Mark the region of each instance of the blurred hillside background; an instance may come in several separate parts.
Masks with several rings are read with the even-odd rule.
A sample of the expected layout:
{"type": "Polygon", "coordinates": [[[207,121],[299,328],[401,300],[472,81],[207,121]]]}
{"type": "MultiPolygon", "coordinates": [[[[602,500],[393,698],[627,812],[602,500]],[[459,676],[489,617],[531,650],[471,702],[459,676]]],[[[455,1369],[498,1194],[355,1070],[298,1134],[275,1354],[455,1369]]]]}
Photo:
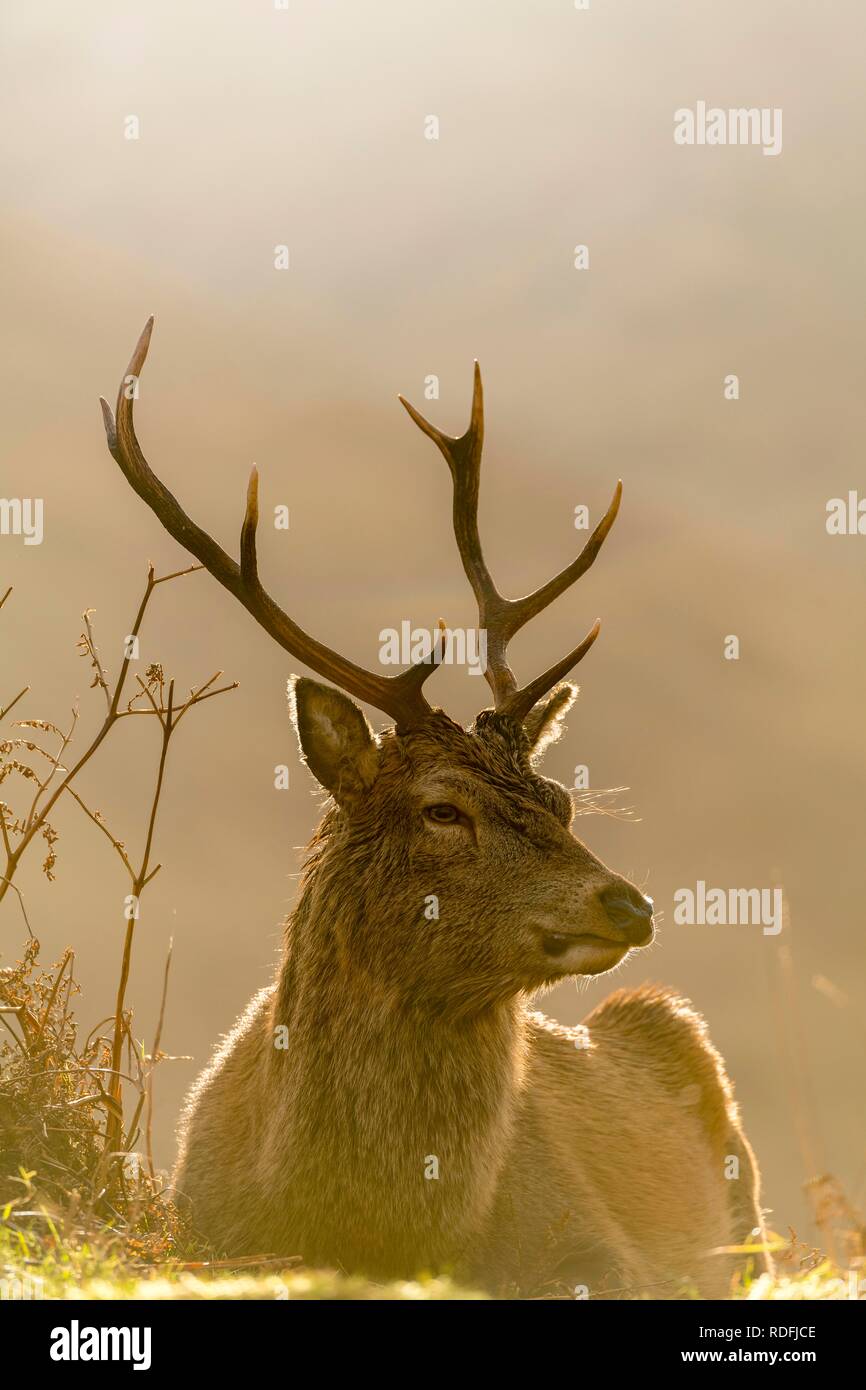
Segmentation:
{"type": "MultiPolygon", "coordinates": [[[[622,476],[623,512],[594,570],[513,644],[518,677],[536,674],[602,618],[602,638],[580,669],[580,704],[545,770],[568,784],[583,763],[595,788],[626,785],[638,823],[587,817],[577,827],[595,853],[645,886],[664,915],[657,943],[614,977],[558,988],[542,1007],[573,1024],[612,986],[662,980],[694,999],[731,1068],[777,1226],[809,1231],[801,1183],[813,1171],[832,1171],[854,1198],[864,1199],[864,669],[866,538],[826,535],[825,502],[866,486],[864,466],[863,50],[866,14],[859,0],[796,7],[781,0],[594,0],[586,13],[567,0],[291,2],[151,4],[9,0],[3,22],[3,383],[1,495],[45,498],[44,544],[0,536],[0,591],[16,586],[0,617],[2,700],[31,684],[15,714],[66,723],[73,697],[83,698],[79,752],[104,711],[75,645],[90,606],[104,663],[114,675],[151,558],[162,573],[187,564],[107,454],[96,397],[113,395],[147,314],[158,317],[136,417],[148,460],[195,518],[235,554],[248,472],[258,462],[264,508],[290,506],[291,530],[260,529],[264,583],[303,627],[364,665],[375,664],[382,627],[476,622],[451,532],[448,469],[395,402],[399,390],[443,428],[460,433],[468,418],[472,358],[482,361],[488,410],[481,511],[488,561],[505,593],[526,592],[565,564],[585,537],[572,526],[579,503],[597,520],[622,476]],[[784,886],[790,920],[776,938],[753,926],[676,926],[672,894],[701,880],[723,888],[784,886]],[[783,152],[674,145],[673,112],[696,103],[783,108],[783,152]],[[722,659],[726,635],[740,637],[740,660],[722,659]],[[727,374],[740,376],[740,400],[723,399],[727,374]],[[576,244],[589,246],[590,269],[573,269],[576,244]],[[439,375],[440,400],[424,401],[427,375],[439,375]],[[278,244],[289,246],[290,270],[273,268],[278,244]],[[123,138],[128,115],[140,118],[140,139],[123,138]],[[424,138],[428,115],[440,119],[439,141],[424,138]]],[[[159,1069],[156,1092],[156,1157],[169,1165],[179,1101],[219,1035],[269,976],[318,803],[287,722],[284,681],[296,666],[207,574],[158,591],[146,620],[138,669],[160,660],[184,689],[222,667],[241,689],[198,709],[173,744],[155,851],[164,866],[144,897],[130,991],[140,1035],[152,1039],[169,936],[176,945],[163,1048],[196,1058],[159,1069]],[[291,766],[290,790],[274,789],[274,765],[291,766]]],[[[127,881],[112,849],[71,802],[58,815],[57,882],[47,883],[34,852],[18,880],[46,960],[74,944],[88,1022],[113,1008],[127,881]]],[[[158,750],[156,723],[127,719],[88,769],[79,789],[138,852],[158,750]]],[[[486,684],[443,669],[428,690],[465,721],[486,701],[486,684]]],[[[11,893],[0,912],[0,965],[18,955],[24,928],[11,893]]]]}

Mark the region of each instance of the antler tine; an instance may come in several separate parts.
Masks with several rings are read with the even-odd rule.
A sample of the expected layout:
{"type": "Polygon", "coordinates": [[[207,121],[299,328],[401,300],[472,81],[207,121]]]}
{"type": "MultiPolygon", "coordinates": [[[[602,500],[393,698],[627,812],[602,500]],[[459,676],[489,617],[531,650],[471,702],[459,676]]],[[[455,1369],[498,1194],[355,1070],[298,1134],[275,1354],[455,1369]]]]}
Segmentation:
{"type": "Polygon", "coordinates": [[[100,398],[109,450],[136,493],[145,501],[171,536],[195,556],[212,575],[237,598],[269,635],[283,648],[325,678],[392,717],[399,728],[409,728],[430,715],[431,707],[421,692],[424,682],[440,662],[444,648],[439,638],[428,661],[419,662],[394,677],[371,673],[316,640],[292,621],[263,588],[258,577],[256,543],[258,516],[258,471],[254,466],[250,475],[240,542],[240,564],[236,563],[209,534],[192,521],[147,463],[135,434],[133,414],[134,389],[130,389],[130,378],[138,379],[147,357],[154,321],[151,316],[141,334],[119,388],[115,415],[105,400],[100,398]]]}
{"type": "Polygon", "coordinates": [[[566,656],[524,687],[517,691],[501,705],[496,707],[502,712],[522,721],[527,716],[537,701],[562,680],[583,658],[598,637],[601,627],[601,622],[597,619],[589,632],[579,645],[566,656]]]}
{"type": "Polygon", "coordinates": [[[463,564],[479,604],[480,612],[488,617],[488,610],[503,602],[487,567],[478,533],[477,514],[480,479],[480,467],[484,433],[483,390],[479,363],[474,364],[473,400],[470,422],[466,432],[460,437],[451,437],[436,429],[402,396],[397,397],[418,427],[434,441],[448,463],[454,486],[453,517],[454,528],[463,564]]]}
{"type": "Polygon", "coordinates": [[[605,514],[594,530],[576,559],[550,580],[527,596],[510,602],[509,635],[513,635],[533,617],[539,613],[581,577],[592,565],[618,514],[622,495],[622,481],[618,479],[611,502],[605,514]]]}
{"type": "Polygon", "coordinates": [[[452,437],[435,428],[401,394],[398,398],[414,422],[437,446],[448,464],[453,482],[453,526],[460,556],[478,605],[479,625],[487,633],[487,663],[485,673],[497,706],[517,690],[517,682],[507,662],[503,619],[510,604],[498,591],[484,558],[477,520],[484,427],[482,378],[477,360],[474,364],[473,402],[469,426],[462,436],[452,437]]]}
{"type": "Polygon", "coordinates": [[[471,419],[467,431],[460,437],[447,436],[432,425],[401,395],[399,399],[419,428],[438,445],[449,466],[453,481],[453,521],[460,557],[478,603],[479,624],[487,633],[487,666],[485,674],[494,696],[495,709],[522,719],[537,700],[581,660],[598,636],[599,622],[571,653],[521,690],[507,659],[507,647],[511,637],[584,574],[593,563],[617,515],[622,495],[622,483],[618,480],[610,506],[575,560],[534,592],[517,599],[506,599],[500,594],[484,560],[477,519],[483,437],[483,396],[480,369],[476,360],[471,419]]]}

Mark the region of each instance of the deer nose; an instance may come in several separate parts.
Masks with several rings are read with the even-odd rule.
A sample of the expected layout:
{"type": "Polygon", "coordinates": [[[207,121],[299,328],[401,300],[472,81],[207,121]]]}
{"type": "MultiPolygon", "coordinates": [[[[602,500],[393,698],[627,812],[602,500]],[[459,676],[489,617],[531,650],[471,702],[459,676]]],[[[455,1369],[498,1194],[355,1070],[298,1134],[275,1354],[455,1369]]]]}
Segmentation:
{"type": "Polygon", "coordinates": [[[653,935],[652,921],[654,907],[652,899],[645,896],[631,885],[623,882],[614,885],[600,892],[599,896],[609,921],[620,931],[631,945],[642,946],[649,944],[653,935]]]}

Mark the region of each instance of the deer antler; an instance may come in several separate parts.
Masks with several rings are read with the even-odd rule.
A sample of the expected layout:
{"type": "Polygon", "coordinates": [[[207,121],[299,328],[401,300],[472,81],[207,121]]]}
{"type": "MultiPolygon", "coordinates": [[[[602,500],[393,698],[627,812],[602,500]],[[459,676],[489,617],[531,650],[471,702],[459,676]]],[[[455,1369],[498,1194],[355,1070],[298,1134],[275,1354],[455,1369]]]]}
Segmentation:
{"type": "Polygon", "coordinates": [[[252,467],[240,540],[240,564],[234,562],[213,538],[188,517],[176,499],[149,467],[136,437],[133,419],[133,392],[128,390],[128,377],[138,379],[147,356],[153,325],[152,316],[144,327],[118,391],[116,419],[106,401],[100,398],[109,448],[131,486],[158,517],[165,529],[232,593],[280,646],[320,675],[392,717],[399,728],[407,728],[422,721],[432,710],[422,693],[422,685],[442,657],[441,637],[428,661],[417,663],[395,676],[384,677],[361,668],[304,632],[275,602],[264,589],[258,577],[256,543],[258,516],[258,472],[252,467]]]}
{"type": "Polygon", "coordinates": [[[487,665],[485,674],[493,693],[496,710],[523,720],[535,703],[580,661],[597,638],[601,625],[597,621],[582,642],[568,655],[521,689],[507,660],[507,645],[515,633],[576,581],[590,568],[616,517],[621,500],[622,482],[618,482],[609,508],[574,561],[537,590],[519,599],[506,599],[499,593],[484,558],[478,527],[478,502],[484,426],[481,373],[476,361],[471,419],[467,430],[461,437],[450,437],[433,426],[401,395],[398,399],[421,430],[437,445],[449,466],[453,481],[453,525],[461,560],[477,601],[480,627],[487,633],[487,665]]]}

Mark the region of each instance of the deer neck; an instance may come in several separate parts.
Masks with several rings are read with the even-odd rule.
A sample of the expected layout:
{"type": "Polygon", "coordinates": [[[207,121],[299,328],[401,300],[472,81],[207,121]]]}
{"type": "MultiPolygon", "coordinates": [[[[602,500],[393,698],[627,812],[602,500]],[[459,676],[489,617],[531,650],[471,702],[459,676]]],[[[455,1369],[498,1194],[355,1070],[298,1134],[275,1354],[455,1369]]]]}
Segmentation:
{"type": "MultiPolygon", "coordinates": [[[[491,1206],[506,1157],[526,1062],[525,1013],[518,999],[456,1018],[371,977],[347,947],[361,924],[349,890],[335,896],[310,883],[287,926],[287,938],[272,1020],[286,1027],[286,1048],[273,1054],[293,1183],[305,1185],[327,1211],[349,1259],[352,1221],[365,1226],[359,1241],[369,1265],[371,1230],[377,1233],[383,1253],[403,1249],[419,1261],[449,1258],[479,1230],[491,1206]]],[[[362,929],[387,931],[388,924],[365,922],[362,929]]]]}

